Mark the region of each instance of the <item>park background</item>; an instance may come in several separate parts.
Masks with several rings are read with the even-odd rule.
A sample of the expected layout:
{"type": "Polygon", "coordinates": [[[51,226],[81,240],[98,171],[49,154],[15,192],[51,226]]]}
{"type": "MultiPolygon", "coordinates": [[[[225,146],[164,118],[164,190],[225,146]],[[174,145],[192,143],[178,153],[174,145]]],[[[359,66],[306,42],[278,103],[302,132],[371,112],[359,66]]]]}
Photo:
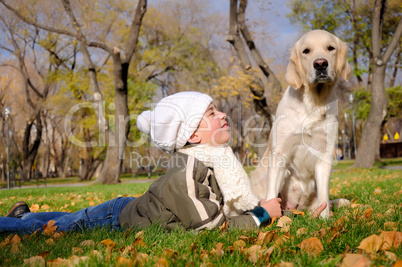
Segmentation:
{"type": "MultiPolygon", "coordinates": [[[[181,91],[192,90],[212,95],[218,108],[227,113],[232,132],[231,146],[245,165],[255,164],[265,149],[276,106],[287,86],[284,76],[290,49],[303,32],[313,29],[327,29],[349,44],[348,58],[354,70],[349,82],[339,81],[337,89],[339,100],[339,129],[338,149],[333,153],[336,159],[356,159],[355,167],[372,167],[375,161],[380,161],[380,142],[399,143],[402,97],[400,66],[401,46],[397,30],[401,9],[399,1],[392,0],[382,7],[380,17],[375,19],[373,15],[374,1],[243,1],[236,5],[236,1],[141,1],[137,3],[122,0],[114,2],[104,1],[62,1],[49,5],[47,1],[2,1],[1,22],[0,66],[1,76],[0,86],[1,130],[0,180],[5,183],[9,172],[11,186],[44,177],[77,177],[81,180],[105,183],[118,183],[122,173],[134,175],[142,171],[164,169],[158,161],[164,156],[136,127],[136,116],[165,96],[181,91]],[[382,65],[373,63],[375,59],[385,61],[382,65]],[[378,34],[372,32],[372,25],[378,28],[378,34]]],[[[395,143],[383,153],[383,157],[401,157],[402,148],[395,143]]]]}
{"type": "Polygon", "coordinates": [[[249,172],[264,149],[276,107],[287,85],[284,79],[290,48],[303,33],[312,29],[327,29],[349,44],[348,59],[354,71],[348,82],[340,81],[337,87],[339,115],[338,150],[334,152],[335,163],[331,177],[330,198],[348,198],[352,203],[350,207],[336,210],[330,220],[314,220],[302,213],[293,218],[284,217],[263,228],[238,230],[222,228],[198,233],[180,230],[169,232],[156,225],[145,230],[134,229],[124,232],[112,232],[109,228],[61,234],[50,222],[44,226],[42,234],[24,235],[0,233],[0,266],[13,266],[275,266],[401,266],[402,251],[401,214],[402,177],[400,152],[401,110],[402,95],[400,67],[401,51],[401,3],[394,0],[301,1],[225,0],[207,1],[183,0],[156,1],[20,0],[10,1],[0,0],[0,109],[0,152],[1,187],[14,190],[0,190],[0,213],[5,214],[16,201],[27,201],[32,212],[55,211],[73,212],[121,196],[139,196],[145,192],[154,179],[164,171],[157,159],[167,160],[169,156],[157,150],[135,127],[136,116],[163,97],[181,91],[194,90],[213,95],[219,109],[227,113],[232,132],[231,145],[249,172]],[[133,165],[133,155],[143,160],[133,165]]]}

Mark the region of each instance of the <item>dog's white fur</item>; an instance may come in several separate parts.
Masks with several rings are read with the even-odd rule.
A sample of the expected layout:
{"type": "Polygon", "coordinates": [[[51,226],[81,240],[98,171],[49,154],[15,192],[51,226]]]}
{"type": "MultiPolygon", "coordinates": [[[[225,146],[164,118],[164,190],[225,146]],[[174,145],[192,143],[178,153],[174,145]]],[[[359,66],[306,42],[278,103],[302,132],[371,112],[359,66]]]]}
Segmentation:
{"type": "Polygon", "coordinates": [[[323,30],[314,30],[306,34],[299,39],[291,51],[290,60],[287,68],[286,79],[290,85],[284,94],[278,106],[267,149],[259,165],[251,175],[252,188],[259,198],[268,200],[280,196],[282,200],[282,209],[306,209],[313,210],[320,204],[326,201],[327,207],[320,215],[325,218],[329,216],[329,186],[330,176],[333,160],[333,153],[338,131],[337,110],[337,99],[334,88],[339,76],[346,81],[352,69],[346,59],[347,45],[333,35],[323,30]],[[327,67],[323,68],[327,62],[327,67]]]}

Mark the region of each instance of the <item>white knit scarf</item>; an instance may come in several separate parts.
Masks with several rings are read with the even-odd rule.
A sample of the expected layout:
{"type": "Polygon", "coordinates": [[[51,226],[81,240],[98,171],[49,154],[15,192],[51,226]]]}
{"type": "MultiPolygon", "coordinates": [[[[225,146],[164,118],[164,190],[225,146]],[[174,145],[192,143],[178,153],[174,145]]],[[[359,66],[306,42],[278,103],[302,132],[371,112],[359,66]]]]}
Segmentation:
{"type": "Polygon", "coordinates": [[[236,157],[229,146],[216,147],[204,145],[196,145],[180,149],[179,152],[192,156],[199,160],[207,166],[213,168],[216,179],[223,195],[224,203],[223,211],[226,216],[232,216],[239,215],[245,212],[253,209],[259,204],[259,200],[252,191],[249,178],[242,165],[236,157]]]}

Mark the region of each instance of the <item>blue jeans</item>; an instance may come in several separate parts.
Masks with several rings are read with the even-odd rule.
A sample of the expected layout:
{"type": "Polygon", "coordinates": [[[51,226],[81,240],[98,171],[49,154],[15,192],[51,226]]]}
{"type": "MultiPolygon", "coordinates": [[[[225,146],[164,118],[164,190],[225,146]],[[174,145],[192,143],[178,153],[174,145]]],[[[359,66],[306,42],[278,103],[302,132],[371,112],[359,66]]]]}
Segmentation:
{"type": "Polygon", "coordinates": [[[0,233],[7,232],[18,232],[26,234],[31,234],[39,229],[50,220],[56,221],[55,226],[57,226],[57,231],[74,231],[106,226],[112,227],[112,229],[120,229],[119,219],[119,215],[126,204],[136,198],[130,197],[119,197],[100,204],[96,206],[85,208],[73,213],[63,212],[49,212],[29,213],[25,213],[21,219],[17,218],[4,217],[0,217],[0,233]]]}

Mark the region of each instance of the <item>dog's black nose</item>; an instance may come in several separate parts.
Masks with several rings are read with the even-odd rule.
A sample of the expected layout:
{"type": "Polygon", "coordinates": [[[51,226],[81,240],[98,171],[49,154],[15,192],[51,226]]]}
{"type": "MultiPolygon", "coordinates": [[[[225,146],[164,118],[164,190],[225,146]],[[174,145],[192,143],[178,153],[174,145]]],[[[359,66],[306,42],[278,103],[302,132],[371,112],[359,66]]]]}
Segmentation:
{"type": "Polygon", "coordinates": [[[314,68],[317,70],[325,70],[328,66],[328,61],[326,59],[322,58],[318,59],[316,59],[313,63],[314,68]]]}

